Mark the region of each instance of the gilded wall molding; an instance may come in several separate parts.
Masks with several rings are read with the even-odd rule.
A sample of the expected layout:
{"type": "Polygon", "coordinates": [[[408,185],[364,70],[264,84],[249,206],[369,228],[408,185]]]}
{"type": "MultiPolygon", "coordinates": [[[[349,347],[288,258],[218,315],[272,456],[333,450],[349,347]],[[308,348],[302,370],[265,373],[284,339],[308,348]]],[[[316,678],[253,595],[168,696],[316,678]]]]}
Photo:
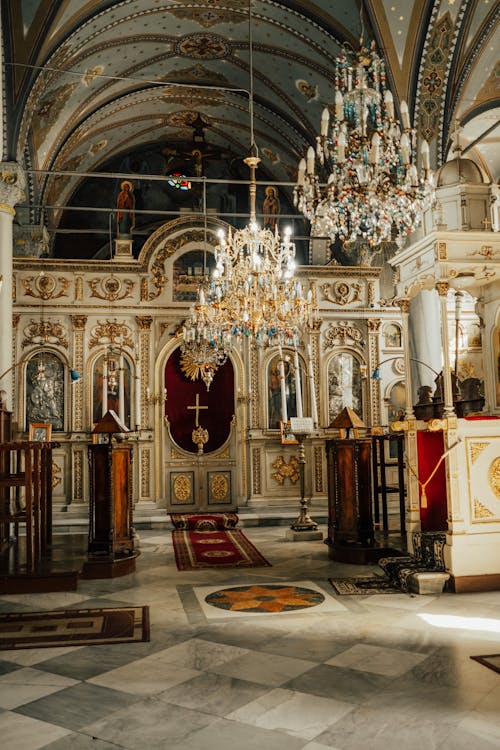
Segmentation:
{"type": "Polygon", "coordinates": [[[51,274],[47,274],[42,271],[38,276],[30,276],[22,279],[22,283],[24,288],[24,295],[42,300],[56,299],[68,296],[68,290],[71,285],[71,280],[64,277],[55,277],[51,274]]]}
{"type": "Polygon", "coordinates": [[[271,477],[281,486],[283,486],[287,478],[292,484],[296,484],[300,477],[298,458],[292,455],[287,463],[286,459],[280,454],[271,465],[276,470],[271,473],[271,477]]]}
{"type": "Polygon", "coordinates": [[[261,449],[255,446],[252,450],[252,488],[253,494],[260,495],[262,491],[261,482],[261,449]]]}
{"type": "Polygon", "coordinates": [[[87,282],[91,292],[90,297],[95,297],[99,299],[111,302],[122,300],[131,297],[136,283],[130,279],[119,280],[116,276],[110,276],[103,279],[95,278],[87,282]]]}
{"type": "Polygon", "coordinates": [[[140,465],[141,487],[141,497],[150,497],[150,474],[151,452],[150,448],[142,448],[140,454],[140,465]]]}

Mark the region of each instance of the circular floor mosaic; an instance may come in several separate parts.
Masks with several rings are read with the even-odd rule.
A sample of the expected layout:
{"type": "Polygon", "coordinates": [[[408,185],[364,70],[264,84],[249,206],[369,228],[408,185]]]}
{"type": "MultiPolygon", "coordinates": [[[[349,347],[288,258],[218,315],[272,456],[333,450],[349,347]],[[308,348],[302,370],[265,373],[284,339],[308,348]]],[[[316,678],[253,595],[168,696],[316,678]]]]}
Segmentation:
{"type": "Polygon", "coordinates": [[[288,612],[316,606],[322,603],[325,599],[324,595],[317,591],[296,586],[276,585],[252,585],[223,589],[210,594],[204,599],[208,604],[221,609],[238,612],[261,613],[271,613],[288,612]]]}

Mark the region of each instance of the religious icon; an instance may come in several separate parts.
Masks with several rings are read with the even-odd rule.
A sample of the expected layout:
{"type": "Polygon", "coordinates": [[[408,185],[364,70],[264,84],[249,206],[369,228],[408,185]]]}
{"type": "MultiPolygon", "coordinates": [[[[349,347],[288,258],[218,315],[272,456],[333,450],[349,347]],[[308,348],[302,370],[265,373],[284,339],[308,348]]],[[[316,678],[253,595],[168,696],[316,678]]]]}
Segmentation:
{"type": "Polygon", "coordinates": [[[28,437],[29,441],[46,442],[50,442],[51,437],[52,425],[44,423],[33,423],[29,425],[29,433],[28,437]]]}
{"type": "Polygon", "coordinates": [[[134,188],[132,182],[126,180],[121,183],[121,190],[117,199],[117,212],[116,216],[117,232],[118,237],[130,237],[135,223],[135,218],[134,213],[135,205],[134,188]]]}
{"type": "Polygon", "coordinates": [[[402,340],[401,329],[398,325],[390,323],[385,326],[383,330],[384,339],[386,348],[398,348],[402,346],[402,340]]]}
{"type": "Polygon", "coordinates": [[[280,202],[278,198],[277,189],[272,186],[267,186],[265,189],[265,197],[263,203],[264,225],[266,227],[274,230],[277,222],[277,218],[280,212],[280,202]]]}
{"type": "MultiPolygon", "coordinates": [[[[276,355],[269,364],[268,375],[268,427],[271,429],[280,429],[281,423],[283,418],[282,413],[282,403],[280,365],[280,356],[276,355]]],[[[285,378],[285,389],[287,409],[287,416],[296,416],[296,390],[294,374],[289,355],[285,353],[283,362],[285,378]]],[[[304,374],[301,373],[302,377],[301,382],[304,382],[304,374]]]]}

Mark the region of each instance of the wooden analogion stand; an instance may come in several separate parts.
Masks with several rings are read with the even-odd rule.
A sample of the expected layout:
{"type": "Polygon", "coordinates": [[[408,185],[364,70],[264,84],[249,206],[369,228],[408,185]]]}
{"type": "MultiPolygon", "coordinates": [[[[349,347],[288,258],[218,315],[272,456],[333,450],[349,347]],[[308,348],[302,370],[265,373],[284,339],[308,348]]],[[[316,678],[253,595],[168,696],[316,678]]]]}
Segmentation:
{"type": "Polygon", "coordinates": [[[109,410],[96,425],[93,432],[99,441],[89,445],[90,488],[88,554],[88,561],[83,565],[82,578],[111,578],[126,575],[134,571],[137,554],[134,548],[134,534],[132,514],[131,481],[132,445],[112,436],[129,431],[114,412],[109,410]]]}

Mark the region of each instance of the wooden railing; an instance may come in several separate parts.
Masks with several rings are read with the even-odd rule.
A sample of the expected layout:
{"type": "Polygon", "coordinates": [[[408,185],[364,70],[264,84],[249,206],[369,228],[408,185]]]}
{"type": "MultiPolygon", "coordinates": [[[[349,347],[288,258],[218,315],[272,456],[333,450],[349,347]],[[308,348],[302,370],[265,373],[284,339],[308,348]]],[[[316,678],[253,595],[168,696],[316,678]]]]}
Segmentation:
{"type": "Polygon", "coordinates": [[[33,573],[46,554],[52,538],[52,449],[60,444],[53,442],[13,441],[0,443],[0,527],[13,528],[14,536],[10,543],[19,545],[19,526],[24,524],[26,533],[26,573],[33,573]]]}

